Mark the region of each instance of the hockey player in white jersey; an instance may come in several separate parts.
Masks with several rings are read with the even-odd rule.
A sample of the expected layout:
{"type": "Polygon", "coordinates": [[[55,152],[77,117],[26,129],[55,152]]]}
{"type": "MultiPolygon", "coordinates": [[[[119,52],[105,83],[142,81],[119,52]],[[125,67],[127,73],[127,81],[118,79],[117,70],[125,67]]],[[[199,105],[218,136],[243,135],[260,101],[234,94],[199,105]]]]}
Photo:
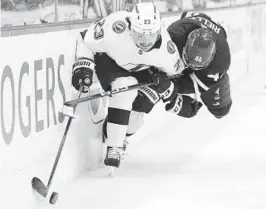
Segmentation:
{"type": "MultiPolygon", "coordinates": [[[[81,81],[84,86],[84,93],[89,88],[93,81],[93,76],[96,74],[104,91],[136,84],[140,82],[145,82],[150,76],[148,69],[155,68],[169,76],[176,74],[177,68],[177,63],[179,55],[176,47],[171,40],[167,30],[161,27],[160,14],[153,3],[148,2],[136,4],[131,12],[122,11],[114,13],[93,23],[88,29],[80,33],[77,42],[76,60],[73,66],[72,84],[77,90],[81,81]]],[[[134,90],[114,95],[109,98],[108,114],[104,129],[107,147],[107,153],[104,162],[106,166],[119,167],[122,153],[123,155],[123,143],[129,130],[132,130],[130,122],[130,117],[136,118],[136,112],[132,112],[132,105],[138,94],[138,90],[134,90]]],[[[174,91],[172,83],[163,81],[163,86],[158,85],[153,87],[160,93],[160,97],[164,99],[168,99],[168,93],[174,91]]],[[[160,81],[167,78],[158,73],[155,80],[160,81]]],[[[152,90],[142,89],[143,93],[152,94],[152,90]]],[[[157,102],[160,98],[154,98],[154,102],[157,102]]]]}

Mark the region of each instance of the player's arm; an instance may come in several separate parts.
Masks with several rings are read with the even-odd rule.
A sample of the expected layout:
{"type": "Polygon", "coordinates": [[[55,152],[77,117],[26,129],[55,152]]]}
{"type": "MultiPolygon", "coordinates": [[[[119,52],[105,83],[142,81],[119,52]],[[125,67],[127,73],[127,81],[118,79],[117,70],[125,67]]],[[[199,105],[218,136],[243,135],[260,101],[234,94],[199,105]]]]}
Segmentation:
{"type": "Polygon", "coordinates": [[[196,99],[189,96],[195,94],[195,92],[193,82],[188,73],[187,73],[172,79],[171,80],[174,84],[177,93],[173,98],[172,100],[166,102],[165,110],[169,112],[173,113],[182,117],[189,118],[194,117],[202,106],[202,103],[197,100],[196,99]]]}
{"type": "Polygon", "coordinates": [[[201,101],[205,104],[208,109],[216,118],[221,118],[229,113],[232,103],[230,91],[230,86],[229,77],[226,72],[220,74],[207,76],[208,75],[200,75],[203,73],[199,71],[198,73],[188,74],[184,75],[180,78],[172,79],[178,92],[177,96],[168,104],[166,106],[166,110],[174,113],[181,116],[186,117],[191,117],[195,116],[202,105],[202,103],[182,94],[194,94],[196,95],[200,93],[201,101]]]}
{"type": "Polygon", "coordinates": [[[173,22],[167,29],[171,39],[179,50],[179,54],[182,54],[182,50],[186,42],[188,36],[191,32],[199,27],[195,22],[194,20],[180,20],[173,22]]]}
{"type": "Polygon", "coordinates": [[[78,90],[81,83],[84,87],[83,92],[86,92],[91,85],[93,81],[94,70],[95,66],[94,59],[94,54],[98,52],[106,52],[105,37],[105,30],[104,26],[106,19],[100,19],[92,24],[88,29],[83,31],[79,33],[76,42],[76,48],[75,61],[73,65],[72,78],[72,85],[78,90]]]}
{"type": "Polygon", "coordinates": [[[78,39],[77,48],[77,57],[87,57],[93,60],[94,60],[94,54],[98,52],[106,52],[107,48],[106,44],[106,40],[108,36],[107,34],[108,30],[108,25],[106,17],[98,20],[91,24],[89,28],[81,32],[80,31],[80,35],[78,39]]]}
{"type": "Polygon", "coordinates": [[[228,114],[231,108],[232,102],[232,100],[230,90],[230,86],[229,77],[227,73],[225,71],[217,81],[216,83],[211,86],[208,90],[202,92],[201,95],[201,99],[211,113],[217,118],[221,118],[228,114]]]}
{"type": "Polygon", "coordinates": [[[203,13],[189,12],[183,12],[180,19],[194,17],[201,17],[206,18],[210,20],[212,19],[207,15],[203,13]]]}

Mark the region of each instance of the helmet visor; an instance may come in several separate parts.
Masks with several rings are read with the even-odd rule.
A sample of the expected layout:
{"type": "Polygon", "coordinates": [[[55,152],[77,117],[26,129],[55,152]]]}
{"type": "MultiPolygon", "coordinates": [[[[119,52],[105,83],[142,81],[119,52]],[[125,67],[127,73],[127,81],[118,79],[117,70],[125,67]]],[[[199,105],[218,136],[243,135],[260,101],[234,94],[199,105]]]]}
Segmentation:
{"type": "Polygon", "coordinates": [[[160,32],[158,31],[154,33],[150,33],[144,34],[138,32],[134,30],[132,30],[132,34],[135,44],[143,51],[149,51],[154,45],[158,39],[160,32]]]}

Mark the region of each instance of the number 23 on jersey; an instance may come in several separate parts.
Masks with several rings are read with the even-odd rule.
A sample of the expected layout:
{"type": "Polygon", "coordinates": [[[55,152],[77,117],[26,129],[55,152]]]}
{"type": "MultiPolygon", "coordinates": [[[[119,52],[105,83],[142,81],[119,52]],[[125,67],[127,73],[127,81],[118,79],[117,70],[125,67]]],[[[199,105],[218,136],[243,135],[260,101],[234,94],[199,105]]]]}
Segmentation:
{"type": "Polygon", "coordinates": [[[103,38],[104,36],[104,30],[102,26],[103,26],[106,20],[103,18],[104,19],[97,20],[94,24],[94,39],[98,40],[103,38]]]}

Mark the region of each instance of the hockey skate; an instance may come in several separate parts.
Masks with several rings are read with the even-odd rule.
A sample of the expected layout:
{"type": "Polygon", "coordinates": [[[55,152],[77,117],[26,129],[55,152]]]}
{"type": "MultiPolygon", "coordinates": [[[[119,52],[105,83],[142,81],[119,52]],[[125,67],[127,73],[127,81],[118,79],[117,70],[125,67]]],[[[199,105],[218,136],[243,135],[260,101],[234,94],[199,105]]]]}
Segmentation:
{"type": "Polygon", "coordinates": [[[118,168],[120,165],[122,157],[124,153],[124,148],[122,147],[112,147],[108,146],[107,149],[106,156],[104,162],[104,163],[108,168],[110,177],[111,175],[112,177],[114,173],[116,168],[118,168]]]}
{"type": "Polygon", "coordinates": [[[123,148],[122,146],[123,151],[124,151],[122,156],[121,157],[122,160],[124,160],[124,156],[128,154],[126,150],[127,150],[127,147],[129,143],[127,139],[128,138],[126,138],[123,143],[123,148]]]}
{"type": "MultiPolygon", "coordinates": [[[[106,118],[103,124],[102,133],[102,140],[103,144],[105,144],[107,140],[107,134],[106,129],[107,121],[106,118]]],[[[123,143],[123,147],[122,148],[124,152],[122,156],[121,157],[122,161],[124,159],[124,155],[128,154],[126,152],[127,145],[129,144],[129,143],[126,137],[123,143]]]]}

